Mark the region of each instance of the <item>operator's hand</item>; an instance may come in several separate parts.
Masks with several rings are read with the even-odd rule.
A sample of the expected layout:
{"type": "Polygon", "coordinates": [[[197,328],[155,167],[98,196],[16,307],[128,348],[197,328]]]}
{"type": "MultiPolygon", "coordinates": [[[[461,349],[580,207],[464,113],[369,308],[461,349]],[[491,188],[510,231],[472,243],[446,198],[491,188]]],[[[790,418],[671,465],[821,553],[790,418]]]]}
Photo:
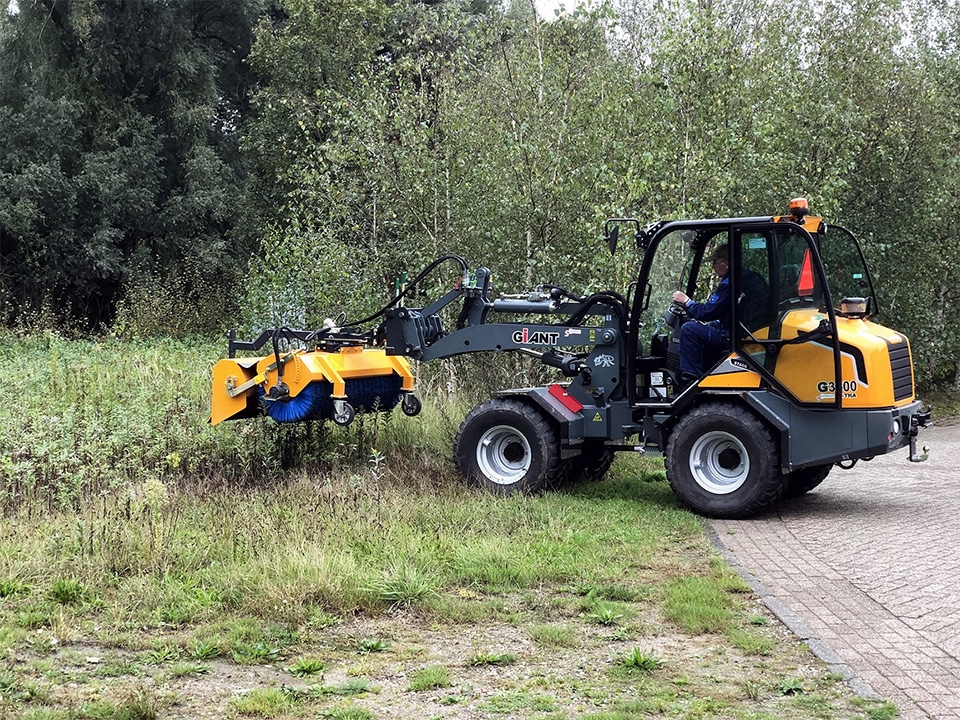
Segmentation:
{"type": "Polygon", "coordinates": [[[689,301],[689,297],[684,293],[680,291],[674,291],[672,298],[674,302],[684,305],[689,301]]]}

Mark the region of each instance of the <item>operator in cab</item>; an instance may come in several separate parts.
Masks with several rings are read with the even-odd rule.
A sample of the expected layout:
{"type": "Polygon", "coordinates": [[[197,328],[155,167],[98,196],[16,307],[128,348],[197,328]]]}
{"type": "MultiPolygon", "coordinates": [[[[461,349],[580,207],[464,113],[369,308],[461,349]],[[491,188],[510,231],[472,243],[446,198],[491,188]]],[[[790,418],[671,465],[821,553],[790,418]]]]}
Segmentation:
{"type": "Polygon", "coordinates": [[[690,317],[698,322],[684,322],[680,328],[679,343],[681,382],[683,389],[700,378],[706,368],[706,359],[730,347],[730,318],[729,245],[721,244],[706,259],[721,280],[706,302],[698,303],[681,291],[674,292],[672,300],[683,306],[690,317]]]}

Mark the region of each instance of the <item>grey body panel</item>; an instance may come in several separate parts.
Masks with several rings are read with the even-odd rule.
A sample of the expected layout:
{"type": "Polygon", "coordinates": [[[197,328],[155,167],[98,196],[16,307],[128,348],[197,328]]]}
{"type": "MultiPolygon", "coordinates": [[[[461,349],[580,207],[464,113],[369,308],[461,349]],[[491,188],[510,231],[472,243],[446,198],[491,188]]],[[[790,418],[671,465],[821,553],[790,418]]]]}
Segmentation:
{"type": "Polygon", "coordinates": [[[809,466],[851,461],[888,453],[909,444],[909,430],[913,416],[922,411],[919,400],[903,407],[871,410],[846,409],[842,411],[813,409],[797,406],[780,396],[767,391],[751,391],[742,395],[748,405],[780,431],[782,464],[784,472],[809,466]]]}

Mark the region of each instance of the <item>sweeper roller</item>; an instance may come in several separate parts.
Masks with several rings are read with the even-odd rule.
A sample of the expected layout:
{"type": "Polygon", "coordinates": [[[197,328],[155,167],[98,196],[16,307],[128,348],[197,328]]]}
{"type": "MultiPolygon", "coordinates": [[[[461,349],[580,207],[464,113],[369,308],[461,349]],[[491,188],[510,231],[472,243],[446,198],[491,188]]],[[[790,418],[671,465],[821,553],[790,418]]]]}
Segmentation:
{"type": "MultiPolygon", "coordinates": [[[[213,387],[210,422],[215,425],[225,420],[267,414],[277,422],[290,423],[316,419],[330,419],[341,425],[349,424],[357,412],[388,412],[403,400],[404,413],[415,416],[421,405],[413,394],[414,380],[408,361],[401,356],[389,356],[383,349],[358,345],[331,346],[327,337],[324,348],[296,349],[285,352],[276,351],[264,357],[228,358],[220,360],[213,369],[213,387]]],[[[237,343],[231,337],[231,348],[255,344],[237,343]]]]}

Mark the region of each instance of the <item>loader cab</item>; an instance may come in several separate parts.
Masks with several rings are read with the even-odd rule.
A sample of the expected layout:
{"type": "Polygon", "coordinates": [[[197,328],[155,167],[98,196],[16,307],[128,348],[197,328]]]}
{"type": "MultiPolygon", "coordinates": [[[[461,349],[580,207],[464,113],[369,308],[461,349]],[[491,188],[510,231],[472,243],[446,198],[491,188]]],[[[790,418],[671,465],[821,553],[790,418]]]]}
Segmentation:
{"type": "Polygon", "coordinates": [[[729,392],[771,387],[800,405],[839,407],[842,401],[841,355],[833,297],[863,299],[852,311],[867,314],[875,307],[872,287],[860,249],[852,235],[840,230],[825,243],[826,229],[818,218],[762,217],[663,223],[643,241],[644,252],[631,314],[631,346],[639,348],[634,367],[637,379],[631,403],[636,406],[671,406],[690,402],[702,391],[729,392]],[[729,329],[727,345],[704,359],[704,371],[697,382],[679,392],[679,331],[682,323],[696,320],[671,317],[671,296],[677,289],[702,302],[720,281],[705,258],[720,244],[729,245],[731,304],[724,325],[729,329]],[[834,272],[828,279],[821,245],[834,272]]]}

